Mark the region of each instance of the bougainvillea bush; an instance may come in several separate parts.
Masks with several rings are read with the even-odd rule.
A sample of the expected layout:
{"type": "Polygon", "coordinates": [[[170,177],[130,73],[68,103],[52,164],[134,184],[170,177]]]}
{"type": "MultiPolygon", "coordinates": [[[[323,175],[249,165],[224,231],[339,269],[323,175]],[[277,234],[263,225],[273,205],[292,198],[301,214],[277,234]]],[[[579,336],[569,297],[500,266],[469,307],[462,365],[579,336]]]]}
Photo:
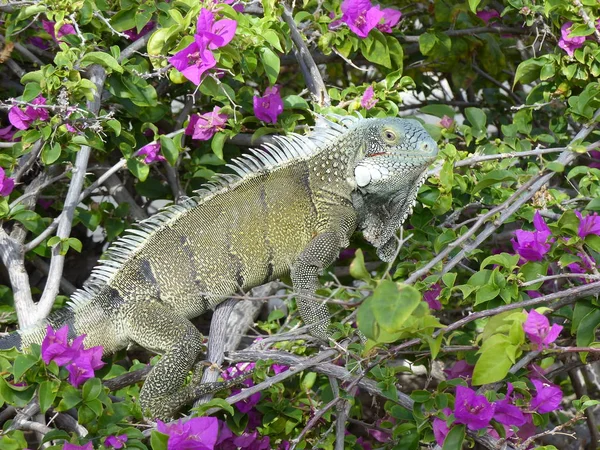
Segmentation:
{"type": "MultiPolygon", "coordinates": [[[[286,279],[250,302],[237,297],[236,305],[262,305],[262,314],[242,327],[240,318],[227,326],[230,334],[248,336],[216,369],[222,379],[245,376],[240,385],[183,410],[173,423],[144,421],[137,400],[143,377],[157,357],[134,349],[101,359],[102,348],[84,348],[84,336],[68,339],[68,329],[48,329],[45,341],[24,354],[13,350],[0,352],[0,448],[103,449],[416,449],[423,448],[596,449],[599,443],[600,215],[600,139],[596,126],[600,112],[600,5],[596,0],[413,1],[307,0],[293,2],[217,0],[0,0],[0,258],[0,315],[6,332],[38,322],[83,283],[109,242],[162,205],[180,201],[226,168],[224,163],[279,134],[308,131],[317,114],[417,117],[438,142],[441,152],[419,194],[416,208],[398,237],[403,243],[393,264],[382,264],[359,234],[324,276],[321,294],[331,305],[335,343],[326,348],[303,331],[286,279]]],[[[197,323],[208,334],[207,318],[197,323]]]]}

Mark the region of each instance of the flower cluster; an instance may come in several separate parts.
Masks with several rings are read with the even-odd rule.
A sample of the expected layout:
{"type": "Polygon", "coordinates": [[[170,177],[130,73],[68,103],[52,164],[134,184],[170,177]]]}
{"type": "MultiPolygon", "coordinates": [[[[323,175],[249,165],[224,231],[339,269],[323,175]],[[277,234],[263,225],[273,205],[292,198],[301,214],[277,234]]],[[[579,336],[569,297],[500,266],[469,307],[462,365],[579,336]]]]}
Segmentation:
{"type": "Polygon", "coordinates": [[[42,20],[42,26],[45,31],[50,35],[55,42],[61,41],[64,36],[72,34],[76,34],[76,31],[73,25],[69,24],[65,24],[61,26],[56,34],[55,29],[56,22],[46,20],[42,20]]]}
{"type": "Polygon", "coordinates": [[[460,385],[456,387],[455,404],[454,409],[446,408],[442,410],[444,418],[437,417],[433,419],[433,432],[437,442],[441,447],[453,424],[463,424],[469,429],[474,431],[484,429],[497,438],[498,434],[491,426],[491,421],[494,420],[503,426],[507,437],[517,436],[523,440],[535,433],[532,413],[544,414],[557,410],[562,400],[562,392],[559,387],[532,377],[531,382],[535,388],[535,392],[528,404],[520,407],[515,404],[517,400],[523,401],[522,396],[513,394],[513,387],[511,383],[507,383],[507,391],[503,399],[491,402],[483,395],[478,395],[476,391],[460,385]],[[514,427],[520,428],[516,434],[514,427]],[[454,421],[450,421],[452,414],[454,421]]]}
{"type": "Polygon", "coordinates": [[[442,309],[441,301],[440,303],[439,299],[442,289],[441,285],[438,283],[434,283],[423,295],[423,299],[428,305],[430,309],[434,310],[438,310],[442,309]]]}
{"type": "Polygon", "coordinates": [[[374,98],[374,90],[373,86],[369,86],[365,91],[362,97],[360,102],[362,107],[368,110],[374,107],[378,101],[377,98],[374,98]]]}
{"type": "Polygon", "coordinates": [[[229,116],[220,113],[221,107],[215,106],[212,112],[209,112],[201,114],[197,114],[190,116],[189,122],[184,134],[192,136],[192,139],[203,140],[208,140],[212,138],[216,132],[223,130],[229,116]]]}
{"type": "Polygon", "coordinates": [[[398,24],[402,16],[401,12],[397,10],[389,8],[381,9],[379,5],[372,6],[371,0],[344,0],[341,5],[342,15],[341,19],[333,21],[328,28],[334,29],[340,26],[343,22],[360,38],[366,38],[372,29],[376,28],[385,33],[391,33],[393,28],[398,24]]]}
{"type": "Polygon", "coordinates": [[[14,180],[11,178],[6,176],[4,169],[0,167],[0,196],[9,196],[12,191],[14,188],[14,180]]]}
{"type": "Polygon", "coordinates": [[[144,163],[149,164],[155,162],[159,162],[166,161],[166,158],[160,154],[160,143],[154,142],[144,146],[138,150],[136,154],[139,156],[145,156],[144,163]]]}
{"type": "Polygon", "coordinates": [[[573,56],[575,50],[581,47],[586,40],[586,36],[578,36],[570,37],[571,28],[574,22],[568,21],[562,25],[561,30],[561,38],[559,39],[558,46],[567,52],[568,56],[573,56]]]}
{"type": "Polygon", "coordinates": [[[101,346],[92,347],[88,349],[83,349],[83,342],[86,335],[82,335],[75,338],[71,344],[68,343],[68,325],[64,326],[55,332],[51,325],[48,325],[46,337],[44,339],[41,346],[41,352],[42,360],[47,364],[54,360],[58,366],[66,366],[69,376],[69,381],[73,386],[78,387],[87,380],[94,377],[94,371],[103,367],[105,363],[101,361],[102,354],[103,350],[101,346]]]}
{"type": "Polygon", "coordinates": [[[197,25],[197,30],[194,36],[194,42],[170,58],[169,61],[186,78],[196,85],[200,85],[204,73],[216,66],[216,60],[211,50],[217,49],[226,45],[233,39],[237,26],[237,21],[230,19],[223,19],[215,22],[214,13],[204,7],[199,14],[197,25]]]}
{"type": "Polygon", "coordinates": [[[547,242],[552,233],[538,211],[535,212],[533,223],[534,223],[535,231],[516,230],[515,234],[516,240],[512,239],[511,241],[514,251],[521,256],[522,259],[529,261],[541,261],[546,253],[550,250],[551,245],[547,242]]]}
{"type": "Polygon", "coordinates": [[[36,106],[39,105],[46,105],[46,98],[40,95],[30,102],[32,103],[23,110],[20,107],[16,106],[11,107],[8,114],[9,122],[16,128],[20,130],[27,130],[35,120],[47,121],[50,118],[47,109],[36,106]]]}
{"type": "Polygon", "coordinates": [[[267,123],[276,123],[278,117],[283,111],[284,107],[282,99],[279,92],[279,86],[274,86],[266,89],[263,96],[254,96],[253,101],[254,113],[257,118],[267,123]]]}
{"type": "Polygon", "coordinates": [[[528,315],[526,320],[523,325],[523,329],[529,339],[537,349],[543,349],[548,348],[549,344],[555,341],[563,328],[561,325],[553,324],[550,328],[549,320],[545,315],[541,314],[534,310],[531,310],[528,315]]]}

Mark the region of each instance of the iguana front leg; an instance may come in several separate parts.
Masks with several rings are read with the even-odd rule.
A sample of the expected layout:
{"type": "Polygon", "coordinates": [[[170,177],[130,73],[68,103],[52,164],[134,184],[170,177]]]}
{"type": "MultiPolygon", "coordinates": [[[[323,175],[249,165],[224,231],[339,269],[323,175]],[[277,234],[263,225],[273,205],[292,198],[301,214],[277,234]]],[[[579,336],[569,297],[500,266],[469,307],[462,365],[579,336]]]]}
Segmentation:
{"type": "Polygon", "coordinates": [[[316,235],[297,258],[292,267],[291,274],[292,283],[297,295],[297,306],[304,323],[310,326],[310,334],[327,342],[329,338],[328,328],[330,324],[329,312],[326,303],[315,298],[315,291],[320,287],[319,276],[325,268],[337,259],[340,249],[347,246],[347,237],[344,235],[345,244],[340,238],[339,232],[326,232],[316,235]]]}

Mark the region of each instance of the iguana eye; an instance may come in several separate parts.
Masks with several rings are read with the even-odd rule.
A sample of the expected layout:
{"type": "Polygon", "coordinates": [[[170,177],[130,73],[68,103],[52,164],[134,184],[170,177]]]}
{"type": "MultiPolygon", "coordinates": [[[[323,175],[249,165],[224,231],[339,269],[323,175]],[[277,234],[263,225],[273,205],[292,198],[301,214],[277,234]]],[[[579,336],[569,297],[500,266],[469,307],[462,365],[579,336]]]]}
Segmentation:
{"type": "Polygon", "coordinates": [[[383,131],[383,136],[384,140],[388,143],[395,143],[397,140],[397,136],[395,132],[389,129],[387,129],[383,131]]]}

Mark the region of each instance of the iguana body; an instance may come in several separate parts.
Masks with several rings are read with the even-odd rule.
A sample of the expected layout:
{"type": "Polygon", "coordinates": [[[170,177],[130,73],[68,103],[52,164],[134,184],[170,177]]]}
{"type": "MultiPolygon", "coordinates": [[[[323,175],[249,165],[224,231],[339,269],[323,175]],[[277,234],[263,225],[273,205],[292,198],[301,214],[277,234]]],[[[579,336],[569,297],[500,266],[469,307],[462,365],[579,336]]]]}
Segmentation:
{"type": "MultiPolygon", "coordinates": [[[[311,298],[319,284],[318,275],[334,261],[357,227],[365,231],[365,237],[377,246],[383,259],[390,259],[396,242],[393,235],[409,212],[426,169],[437,154],[437,146],[417,121],[397,119],[354,119],[342,119],[342,125],[322,120],[309,137],[294,136],[276,139],[277,145],[267,146],[237,160],[231,166],[239,175],[229,175],[180,205],[174,205],[140,223],[112,245],[83,288],[73,295],[68,307],[47,319],[55,328],[68,323],[71,336],[86,334],[85,347],[101,345],[107,355],[134,343],[164,355],[148,376],[140,395],[140,404],[153,417],[165,417],[173,413],[175,401],[190,396],[183,385],[200,352],[202,336],[189,320],[213,308],[229,296],[289,274],[298,295],[299,312],[315,336],[326,339],[329,322],[327,306],[311,298]]],[[[35,326],[6,341],[22,348],[43,341],[45,326],[35,326]]]]}

